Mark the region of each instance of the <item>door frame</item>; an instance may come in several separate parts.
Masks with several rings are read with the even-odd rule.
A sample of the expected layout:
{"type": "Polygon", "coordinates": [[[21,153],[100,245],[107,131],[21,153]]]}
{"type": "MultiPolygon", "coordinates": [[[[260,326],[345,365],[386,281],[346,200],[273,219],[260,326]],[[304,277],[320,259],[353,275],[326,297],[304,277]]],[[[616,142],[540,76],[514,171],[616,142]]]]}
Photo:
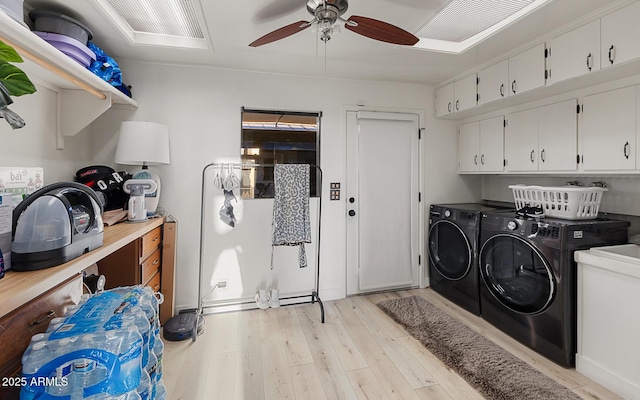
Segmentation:
{"type": "Polygon", "coordinates": [[[345,178],[345,196],[343,200],[343,208],[345,236],[345,273],[345,297],[348,296],[349,288],[349,269],[348,265],[349,257],[349,251],[347,247],[348,229],[347,223],[349,206],[347,193],[348,169],[349,164],[346,159],[347,153],[347,146],[349,138],[348,133],[348,113],[361,111],[366,112],[395,113],[412,114],[417,116],[418,122],[418,128],[420,131],[418,142],[418,193],[420,193],[421,199],[418,204],[417,216],[418,220],[417,226],[418,230],[416,241],[417,241],[418,261],[418,287],[423,288],[428,287],[428,259],[425,259],[425,225],[424,221],[425,209],[425,193],[424,178],[426,175],[422,170],[424,164],[423,157],[425,153],[424,148],[427,136],[427,131],[425,127],[425,111],[420,109],[382,107],[373,107],[353,105],[346,105],[342,107],[341,118],[341,123],[343,130],[345,149],[345,158],[343,175],[345,178]]]}

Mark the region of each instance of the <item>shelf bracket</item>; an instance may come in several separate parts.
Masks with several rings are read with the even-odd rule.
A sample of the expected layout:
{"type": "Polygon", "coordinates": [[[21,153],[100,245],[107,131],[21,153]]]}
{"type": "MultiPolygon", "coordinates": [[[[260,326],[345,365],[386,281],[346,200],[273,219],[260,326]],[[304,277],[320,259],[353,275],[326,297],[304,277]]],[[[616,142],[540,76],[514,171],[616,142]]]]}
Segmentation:
{"type": "Polygon", "coordinates": [[[64,148],[64,136],[74,136],[85,128],[106,111],[111,108],[113,102],[111,93],[107,92],[101,92],[106,98],[101,99],[83,90],[69,89],[60,89],[58,93],[57,115],[58,119],[58,123],[56,131],[56,148],[60,150],[64,148]]]}

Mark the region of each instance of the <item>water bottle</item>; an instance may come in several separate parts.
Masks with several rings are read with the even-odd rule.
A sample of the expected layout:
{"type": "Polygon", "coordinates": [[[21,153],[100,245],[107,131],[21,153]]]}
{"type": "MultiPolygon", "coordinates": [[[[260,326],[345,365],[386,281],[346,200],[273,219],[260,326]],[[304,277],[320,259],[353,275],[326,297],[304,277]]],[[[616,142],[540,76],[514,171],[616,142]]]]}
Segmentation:
{"type": "MultiPolygon", "coordinates": [[[[106,366],[90,358],[78,358],[73,361],[74,387],[79,388],[86,389],[103,382],[107,376],[107,370],[106,366]]],[[[81,336],[81,340],[78,342],[77,350],[104,350],[107,348],[106,335],[100,334],[86,334],[81,336]]]]}
{"type": "Polygon", "coordinates": [[[42,388],[30,385],[32,377],[36,377],[41,367],[50,361],[53,357],[50,344],[45,341],[37,341],[31,343],[23,355],[22,360],[22,366],[23,376],[27,379],[26,384],[21,389],[20,399],[24,399],[29,400],[37,398],[42,393],[42,388]]]}
{"type": "Polygon", "coordinates": [[[166,390],[166,388],[163,382],[158,382],[156,385],[156,389],[155,400],[165,400],[167,395],[166,390]]]}
{"type": "Polygon", "coordinates": [[[162,378],[163,367],[162,360],[163,360],[164,344],[162,340],[159,335],[155,340],[153,350],[154,353],[157,358],[156,377],[156,381],[159,382],[162,378]]]}
{"type": "Polygon", "coordinates": [[[153,351],[151,351],[148,358],[148,362],[145,366],[145,368],[149,375],[151,380],[151,383],[154,384],[157,382],[157,370],[158,360],[153,351]]]}
{"type": "Polygon", "coordinates": [[[137,389],[137,393],[139,394],[142,400],[151,400],[151,380],[149,375],[146,369],[142,369],[141,382],[137,389]]]}

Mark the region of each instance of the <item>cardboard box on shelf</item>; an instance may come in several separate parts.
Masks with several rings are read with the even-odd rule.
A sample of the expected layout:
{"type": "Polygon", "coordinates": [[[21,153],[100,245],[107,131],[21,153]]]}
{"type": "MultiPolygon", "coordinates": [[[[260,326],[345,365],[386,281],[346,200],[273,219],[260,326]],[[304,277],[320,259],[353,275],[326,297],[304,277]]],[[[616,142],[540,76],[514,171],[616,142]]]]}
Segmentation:
{"type": "Polygon", "coordinates": [[[22,201],[24,197],[43,187],[44,177],[43,168],[37,167],[0,167],[0,193],[10,193],[14,195],[12,199],[14,208],[22,201]]]}

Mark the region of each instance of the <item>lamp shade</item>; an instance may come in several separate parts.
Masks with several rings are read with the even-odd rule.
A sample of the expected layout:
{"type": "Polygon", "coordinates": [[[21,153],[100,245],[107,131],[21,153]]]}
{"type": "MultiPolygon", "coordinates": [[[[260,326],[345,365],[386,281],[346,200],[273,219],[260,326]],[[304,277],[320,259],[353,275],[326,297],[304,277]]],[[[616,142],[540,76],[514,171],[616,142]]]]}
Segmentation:
{"type": "Polygon", "coordinates": [[[120,133],[117,144],[115,155],[115,162],[119,164],[136,165],[157,165],[170,164],[169,134],[167,126],[153,122],[141,121],[123,121],[120,127],[120,133]]]}

